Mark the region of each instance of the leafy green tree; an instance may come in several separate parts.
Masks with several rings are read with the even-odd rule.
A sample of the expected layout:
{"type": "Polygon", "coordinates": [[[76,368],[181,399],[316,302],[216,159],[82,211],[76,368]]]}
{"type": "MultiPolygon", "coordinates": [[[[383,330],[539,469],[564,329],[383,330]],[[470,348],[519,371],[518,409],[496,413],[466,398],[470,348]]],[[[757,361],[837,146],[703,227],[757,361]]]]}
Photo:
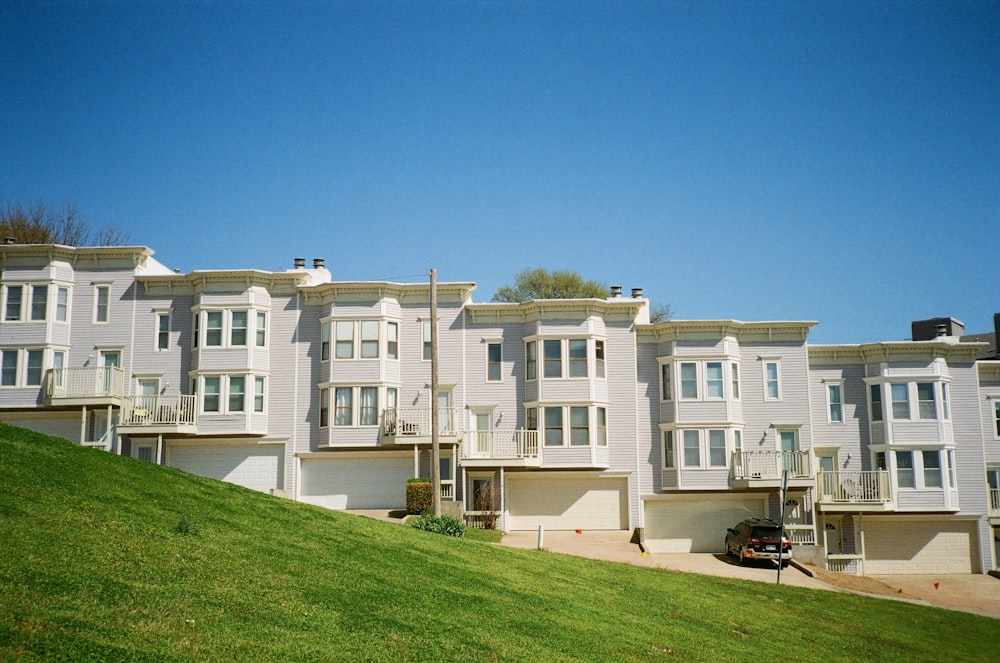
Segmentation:
{"type": "Polygon", "coordinates": [[[57,207],[50,206],[42,202],[35,202],[26,206],[19,202],[6,202],[0,202],[0,238],[5,239],[9,238],[20,244],[47,244],[52,243],[73,246],[120,246],[127,245],[130,240],[128,233],[112,226],[93,229],[73,205],[67,202],[57,207]]]}
{"type": "Polygon", "coordinates": [[[608,298],[608,288],[604,283],[592,280],[584,280],[577,272],[562,270],[549,271],[543,268],[523,269],[514,275],[514,285],[505,285],[495,292],[491,301],[498,302],[523,302],[538,299],[608,298]]]}

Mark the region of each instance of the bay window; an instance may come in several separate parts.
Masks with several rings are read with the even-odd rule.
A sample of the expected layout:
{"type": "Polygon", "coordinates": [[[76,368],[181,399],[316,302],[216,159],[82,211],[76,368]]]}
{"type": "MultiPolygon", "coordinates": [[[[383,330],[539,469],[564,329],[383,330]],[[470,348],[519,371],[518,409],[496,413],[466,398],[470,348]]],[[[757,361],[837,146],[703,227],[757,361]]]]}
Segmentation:
{"type": "Polygon", "coordinates": [[[543,340],[543,347],[544,371],[544,378],[558,378],[562,377],[562,344],[560,340],[543,340]]]}
{"type": "Polygon", "coordinates": [[[569,355],[569,377],[587,377],[587,341],[583,339],[570,339],[568,343],[569,355]]]}
{"type": "Polygon", "coordinates": [[[682,362],[680,366],[681,398],[686,399],[698,399],[698,393],[697,364],[693,362],[682,362]]]}
{"type": "Polygon", "coordinates": [[[935,396],[933,383],[917,383],[917,396],[919,419],[937,419],[935,396]]]}
{"type": "Polygon", "coordinates": [[[723,398],[723,366],[721,362],[708,362],[705,364],[706,378],[706,398],[723,398]]]}
{"type": "Polygon", "coordinates": [[[31,288],[31,310],[30,319],[33,321],[42,321],[46,320],[47,314],[47,303],[48,287],[45,285],[36,285],[31,288]]]}
{"type": "Polygon", "coordinates": [[[908,389],[907,384],[894,383],[890,385],[890,390],[892,414],[893,419],[910,419],[910,413],[908,389]]]}
{"type": "Polygon", "coordinates": [[[570,408],[570,444],[576,446],[589,446],[590,442],[588,408],[575,406],[570,408]]]}

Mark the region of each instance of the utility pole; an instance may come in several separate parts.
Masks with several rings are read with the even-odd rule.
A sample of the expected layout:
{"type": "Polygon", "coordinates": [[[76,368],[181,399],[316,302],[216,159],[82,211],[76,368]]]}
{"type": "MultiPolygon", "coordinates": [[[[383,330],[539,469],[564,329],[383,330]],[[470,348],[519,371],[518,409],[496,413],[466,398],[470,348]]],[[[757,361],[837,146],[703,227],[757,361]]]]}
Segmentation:
{"type": "Polygon", "coordinates": [[[430,269],[430,319],[431,367],[431,428],[432,452],[431,469],[433,484],[433,503],[434,515],[440,517],[442,513],[441,504],[440,449],[439,431],[438,378],[437,310],[437,277],[435,268],[430,269]]]}

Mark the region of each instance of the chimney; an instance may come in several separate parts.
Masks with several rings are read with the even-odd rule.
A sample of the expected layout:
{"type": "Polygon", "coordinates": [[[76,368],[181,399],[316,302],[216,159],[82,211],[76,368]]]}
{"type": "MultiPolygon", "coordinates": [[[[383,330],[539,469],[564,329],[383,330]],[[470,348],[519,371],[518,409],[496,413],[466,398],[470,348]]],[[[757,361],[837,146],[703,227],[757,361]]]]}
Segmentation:
{"type": "Polygon", "coordinates": [[[325,262],[324,258],[313,258],[313,269],[320,269],[324,268],[325,262]]]}
{"type": "Polygon", "coordinates": [[[613,285],[610,289],[610,293],[612,298],[620,298],[622,295],[622,286],[618,285],[613,285]]]}
{"type": "Polygon", "coordinates": [[[643,297],[643,288],[639,287],[632,287],[631,292],[632,298],[639,298],[643,297]]]}
{"type": "Polygon", "coordinates": [[[939,337],[948,336],[948,328],[946,324],[937,324],[935,327],[935,336],[939,337]]]}
{"type": "Polygon", "coordinates": [[[294,258],[294,265],[295,269],[304,269],[306,263],[305,258],[294,258]]]}

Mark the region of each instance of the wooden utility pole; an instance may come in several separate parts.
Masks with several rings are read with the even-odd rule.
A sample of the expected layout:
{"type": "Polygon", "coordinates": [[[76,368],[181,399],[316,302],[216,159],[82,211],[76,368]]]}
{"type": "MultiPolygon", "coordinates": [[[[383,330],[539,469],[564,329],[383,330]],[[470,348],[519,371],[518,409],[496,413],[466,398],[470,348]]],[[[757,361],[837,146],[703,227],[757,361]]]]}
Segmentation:
{"type": "Polygon", "coordinates": [[[441,498],[440,454],[438,388],[438,356],[437,333],[437,280],[436,269],[432,268],[430,272],[430,319],[431,367],[431,430],[432,450],[431,469],[433,484],[433,503],[434,515],[439,517],[442,515],[441,498]]]}

